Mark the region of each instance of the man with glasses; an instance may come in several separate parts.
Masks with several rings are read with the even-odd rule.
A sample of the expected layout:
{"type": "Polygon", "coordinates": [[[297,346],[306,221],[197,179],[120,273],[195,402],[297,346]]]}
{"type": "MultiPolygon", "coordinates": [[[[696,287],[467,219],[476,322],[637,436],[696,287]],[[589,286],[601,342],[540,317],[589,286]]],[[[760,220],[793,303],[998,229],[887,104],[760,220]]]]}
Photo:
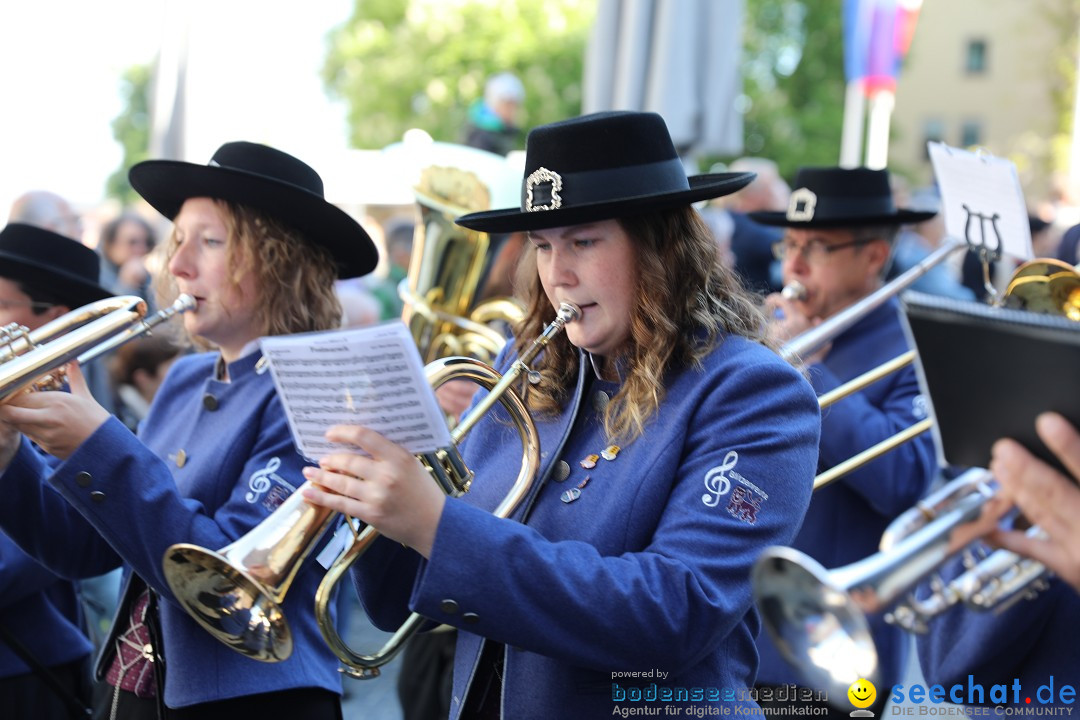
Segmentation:
{"type": "MultiPolygon", "coordinates": [[[[824,168],[804,168],[798,172],[787,212],[751,213],[756,222],[784,228],[784,236],[774,249],[781,262],[785,290],[765,299],[774,317],[772,334],[779,343],[785,343],[865,298],[881,286],[899,226],[919,222],[935,214],[895,208],[887,170],[824,168]]],[[[932,437],[924,433],[814,493],[810,508],[793,546],[832,569],[866,557],[876,551],[885,528],[894,517],[914,505],[929,487],[935,467],[932,437]]],[[[818,472],[828,469],[923,419],[926,413],[913,367],[906,367],[823,410],[818,472]]],[[[893,298],[817,349],[812,349],[800,359],[819,396],[909,350],[901,326],[898,303],[893,298]]],[[[879,715],[890,693],[886,690],[901,680],[909,643],[902,632],[877,617],[870,620],[881,672],[876,704],[869,709],[879,715]]],[[[762,659],[757,682],[779,696],[778,687],[790,688],[799,678],[764,633],[758,643],[762,659]]],[[[796,696],[794,703],[764,701],[760,704],[805,706],[796,696]]],[[[846,698],[828,698],[842,708],[849,705],[846,698]]]]}
{"type": "MultiPolygon", "coordinates": [[[[79,717],[79,705],[85,706],[88,699],[90,641],[87,637],[74,583],[56,576],[21,551],[6,535],[0,534],[0,704],[11,717],[57,718],[79,717]]],[[[76,241],[52,231],[22,223],[10,223],[0,231],[0,326],[15,324],[33,330],[75,308],[112,295],[99,285],[99,259],[95,252],[76,241]]]]}

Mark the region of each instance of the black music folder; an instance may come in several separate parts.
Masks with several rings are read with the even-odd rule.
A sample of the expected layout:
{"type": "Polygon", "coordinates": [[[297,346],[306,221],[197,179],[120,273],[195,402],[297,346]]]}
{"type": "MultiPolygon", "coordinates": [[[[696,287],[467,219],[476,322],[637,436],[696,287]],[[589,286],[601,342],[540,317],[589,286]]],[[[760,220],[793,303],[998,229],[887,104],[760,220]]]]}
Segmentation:
{"type": "Polygon", "coordinates": [[[1057,411],[1080,429],[1080,324],[1059,316],[997,307],[908,291],[901,298],[909,339],[918,352],[917,370],[922,391],[930,406],[940,459],[951,465],[985,467],[989,464],[992,444],[1001,437],[1010,437],[1027,447],[1031,452],[1064,472],[1063,468],[1037,436],[1034,426],[1035,417],[1045,411],[1057,411]]]}

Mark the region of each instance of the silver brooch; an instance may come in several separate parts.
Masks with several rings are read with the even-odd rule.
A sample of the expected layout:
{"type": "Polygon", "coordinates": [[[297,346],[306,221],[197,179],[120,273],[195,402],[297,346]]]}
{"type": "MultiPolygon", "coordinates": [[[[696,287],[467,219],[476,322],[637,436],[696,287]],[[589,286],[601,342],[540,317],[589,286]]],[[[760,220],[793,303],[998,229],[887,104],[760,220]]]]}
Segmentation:
{"type": "Polygon", "coordinates": [[[562,179],[560,175],[541,166],[526,179],[526,211],[530,212],[557,209],[561,207],[561,197],[559,193],[562,188],[562,179]],[[533,205],[533,188],[544,182],[552,182],[549,205],[533,205]]]}
{"type": "Polygon", "coordinates": [[[786,215],[787,220],[795,222],[805,222],[813,219],[817,200],[816,194],[812,191],[806,188],[798,188],[792,192],[789,202],[789,206],[786,215]]]}

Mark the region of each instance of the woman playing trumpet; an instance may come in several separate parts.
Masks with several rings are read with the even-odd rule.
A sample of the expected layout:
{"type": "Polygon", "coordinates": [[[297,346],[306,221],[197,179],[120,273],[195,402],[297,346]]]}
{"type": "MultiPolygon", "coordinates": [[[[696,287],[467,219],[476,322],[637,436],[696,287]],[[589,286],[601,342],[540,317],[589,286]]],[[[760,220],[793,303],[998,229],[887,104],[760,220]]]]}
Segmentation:
{"type": "Polygon", "coordinates": [[[535,363],[539,382],[528,386],[527,402],[538,423],[542,453],[538,484],[509,520],[490,515],[518,471],[520,451],[502,409],[479,420],[463,449],[477,479],[463,499],[447,499],[408,452],[363,426],[334,427],[327,438],[353,444],[367,455],[338,452],[304,473],[320,486],[306,494],[311,501],[360,517],[387,535],[356,564],[357,586],[377,625],[395,628],[409,609],[459,628],[451,718],[598,717],[643,694],[661,704],[720,705],[724,700],[753,705],[746,690],[757,668],[753,641],[760,624],[751,604],[748,571],[762,547],[792,539],[809,502],[819,429],[817,402],[807,382],[768,346],[764,315],[718,260],[714,240],[690,203],[736,191],[752,178],[748,173],[686,177],[661,117],[650,113],[603,113],[539,127],[529,135],[522,208],[470,214],[457,222],[487,232],[527,231],[530,237],[519,280],[528,314],[498,364],[505,368],[553,318],[560,303],[574,303],[581,311],[535,363]],[[676,688],[697,688],[692,696],[676,696],[676,688]]]}
{"type": "Polygon", "coordinates": [[[162,280],[195,298],[198,307],[183,317],[186,330],[200,344],[215,350],[181,358],[172,367],[136,437],[91,399],[75,371],[71,393],[43,392],[19,397],[0,410],[0,418],[53,456],[51,461],[15,435],[0,450],[6,501],[0,509],[0,526],[28,552],[59,574],[78,577],[125,566],[120,612],[96,668],[102,690],[95,717],[154,718],[163,703],[170,718],[263,717],[341,718],[336,660],[319,637],[309,599],[322,575],[312,567],[296,580],[310,589],[284,605],[293,617],[296,650],[288,661],[269,666],[241,656],[208,635],[173,601],[160,564],[166,548],[180,541],[215,547],[230,543],[265,518],[301,481],[301,464],[269,374],[264,372],[257,341],[260,336],[337,328],[341,311],[333,290],[333,279],[364,274],[374,267],[377,253],[365,232],[347,215],[324,200],[320,176],[298,159],[268,147],[240,142],[222,145],[207,166],[171,161],[148,161],[131,168],[132,187],[174,223],[162,280]]]}

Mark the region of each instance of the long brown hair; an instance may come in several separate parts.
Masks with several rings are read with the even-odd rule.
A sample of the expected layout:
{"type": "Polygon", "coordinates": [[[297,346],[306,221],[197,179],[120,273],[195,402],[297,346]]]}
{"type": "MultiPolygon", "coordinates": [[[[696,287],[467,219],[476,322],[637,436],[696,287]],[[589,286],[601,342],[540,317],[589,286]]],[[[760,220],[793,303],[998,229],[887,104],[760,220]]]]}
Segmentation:
{"type": "MultiPolygon", "coordinates": [[[[623,373],[623,384],[604,411],[604,427],[610,441],[629,442],[642,434],[646,421],[655,413],[664,397],[664,377],[670,370],[696,366],[725,335],[740,335],[775,349],[767,334],[767,322],[758,300],[744,289],[738,277],[720,262],[716,241],[695,209],[688,206],[651,214],[618,218],[618,222],[634,244],[637,263],[637,301],[630,316],[630,340],[616,360],[623,373]]],[[[578,352],[563,333],[554,338],[534,366],[541,374],[541,382],[528,390],[529,407],[541,414],[555,414],[567,401],[578,371],[578,352]]],[[[526,317],[515,329],[518,352],[524,349],[556,315],[540,283],[533,244],[528,242],[518,272],[517,287],[527,307],[526,317]]]]}
{"type": "MultiPolygon", "coordinates": [[[[228,235],[227,258],[231,281],[238,284],[249,270],[255,275],[258,296],[256,307],[261,335],[278,335],[332,329],[340,326],[342,309],[334,289],[336,274],[335,264],[329,252],[320,246],[304,241],[300,235],[262,212],[235,203],[214,199],[215,203],[222,213],[228,235]]],[[[177,248],[175,227],[165,248],[156,283],[160,303],[170,304],[177,294],[175,280],[168,271],[168,265],[177,248]]],[[[198,338],[192,338],[195,344],[205,348],[208,344],[198,338]]]]}

